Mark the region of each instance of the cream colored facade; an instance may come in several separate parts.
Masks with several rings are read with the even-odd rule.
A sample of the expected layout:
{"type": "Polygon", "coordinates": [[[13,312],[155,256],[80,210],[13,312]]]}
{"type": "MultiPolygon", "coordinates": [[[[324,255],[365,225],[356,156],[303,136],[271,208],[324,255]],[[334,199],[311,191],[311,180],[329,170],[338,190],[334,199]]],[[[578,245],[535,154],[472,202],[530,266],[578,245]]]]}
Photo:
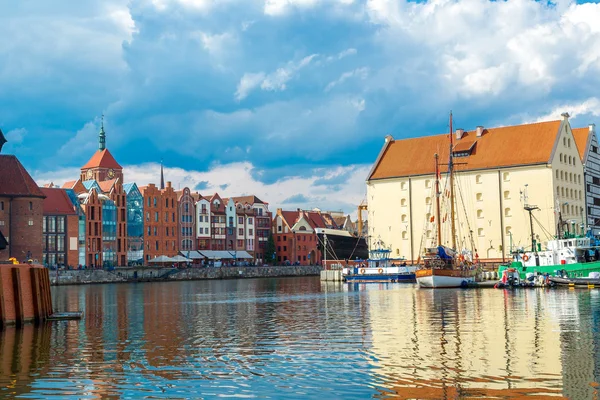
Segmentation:
{"type": "MultiPolygon", "coordinates": [[[[465,163],[455,167],[455,181],[457,249],[475,250],[480,260],[493,259],[497,260],[509,257],[511,248],[527,248],[531,246],[529,215],[524,209],[525,204],[536,205],[540,209],[534,211],[534,233],[542,246],[556,234],[560,208],[563,221],[569,222],[561,228],[579,232],[585,219],[585,208],[583,168],[568,120],[566,117],[557,132],[553,150],[546,163],[531,165],[472,170],[468,170],[468,156],[455,158],[455,163],[465,163]]],[[[397,177],[367,181],[369,244],[372,248],[378,240],[393,251],[391,255],[417,261],[424,248],[436,245],[435,176],[427,175],[397,177]]],[[[449,206],[441,199],[442,243],[451,247],[449,206]]],[[[448,189],[445,175],[441,175],[440,190],[444,195],[448,189]]],[[[432,153],[431,158],[433,166],[434,157],[432,153]]]]}

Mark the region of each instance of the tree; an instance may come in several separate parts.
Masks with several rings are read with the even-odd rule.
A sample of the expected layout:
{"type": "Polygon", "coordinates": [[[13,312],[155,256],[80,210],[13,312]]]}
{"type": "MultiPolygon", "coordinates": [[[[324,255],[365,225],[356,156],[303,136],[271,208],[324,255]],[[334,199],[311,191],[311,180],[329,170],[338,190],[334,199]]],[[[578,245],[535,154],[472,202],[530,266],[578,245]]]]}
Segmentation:
{"type": "Polygon", "coordinates": [[[264,258],[266,263],[274,263],[275,261],[275,253],[276,251],[274,239],[272,234],[270,231],[269,235],[265,250],[265,254],[264,258]]]}

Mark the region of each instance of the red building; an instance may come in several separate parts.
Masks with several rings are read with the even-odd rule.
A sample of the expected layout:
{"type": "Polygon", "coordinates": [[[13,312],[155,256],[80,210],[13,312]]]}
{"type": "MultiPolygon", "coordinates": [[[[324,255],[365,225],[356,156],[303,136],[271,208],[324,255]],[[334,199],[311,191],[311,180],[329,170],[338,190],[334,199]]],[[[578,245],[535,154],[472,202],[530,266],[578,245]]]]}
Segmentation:
{"type": "MultiPolygon", "coordinates": [[[[42,234],[43,212],[43,203],[45,196],[38,186],[16,157],[12,155],[0,155],[0,234],[8,241],[6,249],[0,251],[0,260],[7,260],[13,256],[19,261],[26,261],[30,259],[39,262],[43,259],[43,238],[42,234]]],[[[4,142],[0,140],[0,150],[4,142]]],[[[0,139],[4,138],[0,131],[0,139]]]]}
{"type": "Polygon", "coordinates": [[[176,192],[178,197],[178,212],[179,216],[178,221],[178,248],[180,252],[193,251],[197,249],[196,232],[196,215],[195,206],[200,197],[199,193],[191,193],[190,189],[186,187],[182,190],[176,192]]]}
{"type": "Polygon", "coordinates": [[[273,221],[273,233],[276,249],[276,259],[278,263],[298,263],[301,265],[310,265],[322,262],[322,255],[318,245],[318,239],[314,229],[319,228],[337,228],[333,219],[329,214],[318,211],[306,211],[302,210],[290,211],[284,211],[279,208],[273,221]]]}
{"type": "Polygon", "coordinates": [[[158,188],[153,184],[139,188],[144,200],[144,210],[145,216],[144,225],[145,231],[144,242],[146,247],[144,253],[146,262],[163,255],[170,257],[177,255],[179,251],[178,240],[178,196],[172,187],[171,182],[167,182],[166,188],[162,189],[158,188]]]}
{"type": "Polygon", "coordinates": [[[79,216],[76,207],[72,202],[65,189],[44,187],[40,189],[46,197],[43,203],[43,265],[50,266],[66,266],[77,267],[79,263],[79,216]]]}

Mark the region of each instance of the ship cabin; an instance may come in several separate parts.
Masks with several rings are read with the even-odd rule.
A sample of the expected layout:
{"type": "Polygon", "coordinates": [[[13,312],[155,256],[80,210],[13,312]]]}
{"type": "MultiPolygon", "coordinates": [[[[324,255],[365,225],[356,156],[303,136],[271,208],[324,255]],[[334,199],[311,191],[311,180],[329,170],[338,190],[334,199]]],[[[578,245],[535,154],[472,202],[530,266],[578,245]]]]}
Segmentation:
{"type": "Polygon", "coordinates": [[[570,238],[548,241],[547,246],[547,250],[535,252],[516,253],[514,256],[514,262],[520,262],[524,267],[547,266],[560,265],[591,262],[600,260],[600,248],[591,244],[590,238],[584,237],[578,238],[570,238]]]}

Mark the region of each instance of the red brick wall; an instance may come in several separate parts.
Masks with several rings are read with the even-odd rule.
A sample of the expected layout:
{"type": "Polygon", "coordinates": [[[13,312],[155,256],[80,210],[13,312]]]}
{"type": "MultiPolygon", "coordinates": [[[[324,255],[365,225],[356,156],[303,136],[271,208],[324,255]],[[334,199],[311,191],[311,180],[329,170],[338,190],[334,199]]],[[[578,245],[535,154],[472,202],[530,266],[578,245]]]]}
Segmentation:
{"type": "Polygon", "coordinates": [[[43,199],[39,198],[16,198],[12,199],[4,197],[0,197],[0,202],[4,202],[4,210],[0,210],[0,229],[9,241],[9,245],[6,250],[0,252],[0,259],[7,260],[10,256],[15,257],[20,261],[26,261],[28,252],[31,252],[31,258],[41,263],[43,247],[42,238],[43,199]]]}
{"type": "Polygon", "coordinates": [[[142,194],[144,198],[144,241],[145,245],[144,254],[146,261],[150,260],[158,256],[165,255],[171,257],[179,253],[178,238],[178,197],[168,181],[166,189],[162,191],[152,184],[143,189],[142,194]],[[156,221],[156,213],[158,213],[158,221],[156,221]],[[156,198],[156,207],[154,204],[154,198],[156,198]]]}
{"type": "Polygon", "coordinates": [[[78,242],[79,224],[79,220],[77,215],[67,215],[66,218],[66,232],[67,240],[65,252],[66,254],[66,264],[75,267],[79,266],[78,242]],[[75,250],[71,250],[71,239],[74,238],[76,245],[75,250]]]}

